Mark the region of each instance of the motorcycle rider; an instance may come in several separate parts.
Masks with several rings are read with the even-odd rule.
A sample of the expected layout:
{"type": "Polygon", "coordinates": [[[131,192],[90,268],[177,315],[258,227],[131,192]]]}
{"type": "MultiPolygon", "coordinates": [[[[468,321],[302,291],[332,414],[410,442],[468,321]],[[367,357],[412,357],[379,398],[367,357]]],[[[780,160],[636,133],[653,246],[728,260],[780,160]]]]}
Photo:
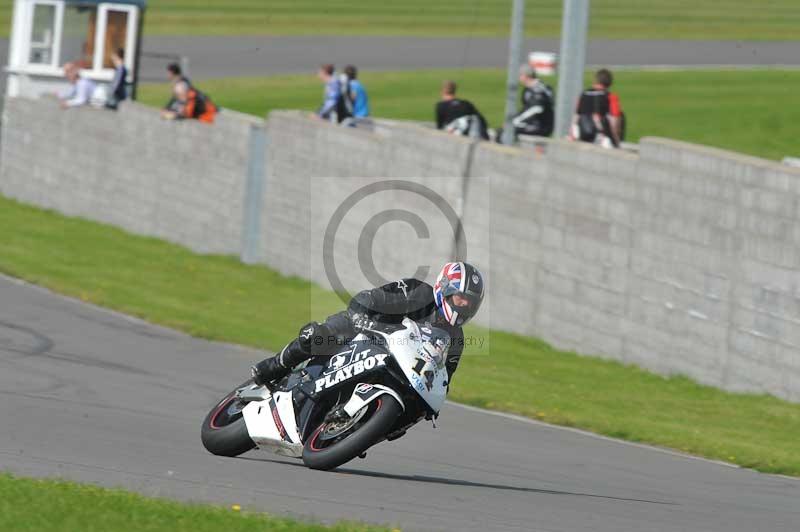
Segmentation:
{"type": "Polygon", "coordinates": [[[481,274],[473,265],[463,262],[449,262],[443,266],[434,286],[414,278],[403,279],[372,289],[359,292],[349,302],[348,309],[328,317],[323,323],[311,322],[301,328],[298,337],[290,342],[279,354],[261,361],[250,369],[255,383],[261,385],[272,383],[289,374],[294,367],[314,356],[333,354],[362,330],[371,326],[371,322],[390,324],[400,324],[405,316],[417,322],[429,321],[433,325],[447,332],[451,339],[446,362],[448,381],[451,381],[464,348],[463,325],[477,313],[484,296],[484,282],[481,274]]]}

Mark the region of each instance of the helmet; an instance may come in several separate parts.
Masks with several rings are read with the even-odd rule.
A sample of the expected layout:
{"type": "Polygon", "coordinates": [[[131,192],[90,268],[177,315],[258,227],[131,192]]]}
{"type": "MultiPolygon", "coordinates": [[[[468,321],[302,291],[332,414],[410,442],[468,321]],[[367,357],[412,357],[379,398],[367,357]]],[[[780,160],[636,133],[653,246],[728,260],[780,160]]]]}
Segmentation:
{"type": "Polygon", "coordinates": [[[463,262],[451,262],[445,264],[440,273],[434,286],[434,296],[437,309],[441,317],[450,325],[461,326],[468,322],[477,312],[482,302],[484,295],[484,282],[481,274],[473,265],[463,262]]]}

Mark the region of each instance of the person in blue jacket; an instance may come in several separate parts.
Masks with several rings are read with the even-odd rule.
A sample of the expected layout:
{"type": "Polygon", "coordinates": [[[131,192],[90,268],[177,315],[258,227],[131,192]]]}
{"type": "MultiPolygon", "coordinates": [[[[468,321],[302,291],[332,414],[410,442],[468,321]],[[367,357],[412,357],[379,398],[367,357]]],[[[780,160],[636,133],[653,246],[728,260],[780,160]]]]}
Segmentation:
{"type": "Polygon", "coordinates": [[[347,80],[347,98],[349,99],[352,109],[352,114],[354,118],[365,118],[370,115],[368,98],[367,93],[363,85],[357,78],[357,68],[352,65],[348,65],[343,69],[347,80]]]}

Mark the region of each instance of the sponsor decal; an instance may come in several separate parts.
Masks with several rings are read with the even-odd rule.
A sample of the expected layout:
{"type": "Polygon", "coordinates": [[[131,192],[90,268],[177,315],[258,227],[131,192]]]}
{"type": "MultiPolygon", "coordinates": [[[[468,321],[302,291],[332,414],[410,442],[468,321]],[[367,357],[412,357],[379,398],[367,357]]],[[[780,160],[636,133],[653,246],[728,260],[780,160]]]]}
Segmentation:
{"type": "Polygon", "coordinates": [[[425,380],[425,386],[428,391],[432,391],[433,381],[434,383],[435,373],[432,371],[426,371],[424,372],[425,380]]]}
{"type": "Polygon", "coordinates": [[[346,356],[343,354],[337,354],[332,357],[330,362],[329,367],[333,369],[338,369],[345,365],[346,361],[346,356]]]}
{"type": "Polygon", "coordinates": [[[411,380],[414,387],[418,392],[424,393],[425,389],[425,385],[417,374],[411,374],[411,380]]]}
{"type": "Polygon", "coordinates": [[[366,383],[359,383],[355,388],[355,393],[361,395],[365,395],[371,392],[374,388],[372,384],[366,383]]]}
{"type": "Polygon", "coordinates": [[[315,392],[319,392],[356,376],[366,371],[371,370],[377,367],[385,366],[385,361],[389,354],[379,354],[363,357],[360,355],[369,353],[369,349],[354,355],[351,363],[328,373],[321,378],[315,381],[315,392]]]}
{"type": "Polygon", "coordinates": [[[397,287],[402,290],[403,293],[406,298],[408,297],[407,290],[408,286],[405,282],[404,280],[400,280],[398,281],[397,282],[397,287]]]}
{"type": "Polygon", "coordinates": [[[313,334],[314,330],[314,328],[313,327],[309,327],[307,328],[302,330],[300,336],[302,338],[306,340],[309,340],[313,334]]]}
{"type": "Polygon", "coordinates": [[[328,365],[323,374],[326,375],[330,373],[334,373],[342,367],[346,365],[351,364],[359,360],[365,359],[369,354],[371,349],[368,348],[357,353],[355,351],[358,346],[354,345],[348,350],[331,356],[328,365]]]}
{"type": "Polygon", "coordinates": [[[475,274],[473,274],[471,279],[474,284],[480,284],[480,279],[479,275],[475,274]]]}
{"type": "Polygon", "coordinates": [[[277,410],[277,406],[273,397],[270,397],[270,406],[272,418],[281,437],[285,441],[290,441],[290,439],[277,410]]]}

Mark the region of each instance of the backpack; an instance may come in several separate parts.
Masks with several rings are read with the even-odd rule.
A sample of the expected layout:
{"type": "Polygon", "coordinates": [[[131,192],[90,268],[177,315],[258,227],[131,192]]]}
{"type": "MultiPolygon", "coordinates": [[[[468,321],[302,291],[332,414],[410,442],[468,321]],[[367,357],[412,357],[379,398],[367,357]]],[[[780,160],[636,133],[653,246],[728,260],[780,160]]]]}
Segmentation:
{"type": "Polygon", "coordinates": [[[210,99],[204,93],[197,89],[192,86],[189,91],[189,97],[192,98],[192,92],[194,92],[195,107],[194,108],[194,114],[193,118],[196,118],[205,113],[207,106],[207,102],[210,103],[210,99]]]}
{"type": "Polygon", "coordinates": [[[193,87],[191,87],[189,94],[191,100],[193,95],[194,105],[191,119],[192,118],[198,119],[209,122],[213,121],[213,117],[218,111],[217,107],[206,94],[193,87]]]}

